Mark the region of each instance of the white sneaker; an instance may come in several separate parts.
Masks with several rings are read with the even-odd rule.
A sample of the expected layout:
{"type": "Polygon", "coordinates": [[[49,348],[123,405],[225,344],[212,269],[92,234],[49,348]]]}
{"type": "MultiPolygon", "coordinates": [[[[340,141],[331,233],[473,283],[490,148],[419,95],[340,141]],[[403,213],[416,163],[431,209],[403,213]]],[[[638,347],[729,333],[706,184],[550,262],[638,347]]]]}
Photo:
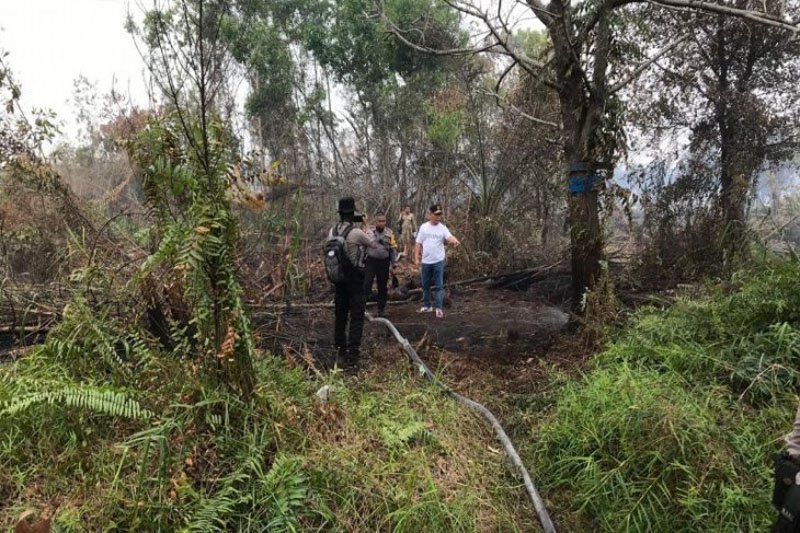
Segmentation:
{"type": "Polygon", "coordinates": [[[431,307],[424,306],[420,308],[419,313],[428,313],[433,311],[433,308],[431,307]]]}
{"type": "Polygon", "coordinates": [[[436,318],[444,318],[444,313],[442,309],[438,309],[438,307],[435,311],[436,318]]]}

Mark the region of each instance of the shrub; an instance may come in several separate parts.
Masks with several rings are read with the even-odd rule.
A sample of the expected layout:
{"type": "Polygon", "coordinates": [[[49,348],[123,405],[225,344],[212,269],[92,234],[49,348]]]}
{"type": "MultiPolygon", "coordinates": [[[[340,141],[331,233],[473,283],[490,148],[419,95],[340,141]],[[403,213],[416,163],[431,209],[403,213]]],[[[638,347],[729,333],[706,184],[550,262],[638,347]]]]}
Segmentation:
{"type": "Polygon", "coordinates": [[[584,379],[567,387],[560,398],[555,415],[536,432],[535,460],[548,482],[548,488],[569,499],[569,510],[582,513],[604,531],[702,531],[764,530],[771,516],[768,492],[763,484],[767,470],[763,462],[754,464],[745,462],[732,443],[735,436],[744,433],[762,436],[756,425],[740,419],[731,427],[721,414],[733,409],[722,390],[713,388],[698,394],[692,393],[676,375],[636,369],[623,363],[595,371],[584,379]]]}
{"type": "Polygon", "coordinates": [[[754,276],[740,275],[744,279],[750,278],[735,293],[727,294],[719,290],[706,300],[679,302],[669,310],[645,309],[638,313],[629,327],[599,359],[605,362],[624,362],[679,374],[688,382],[694,384],[717,382],[727,384],[732,392],[755,404],[780,401],[784,395],[800,390],[800,269],[800,265],[782,263],[768,266],[764,271],[754,276]]]}
{"type": "Polygon", "coordinates": [[[642,309],[596,362],[596,369],[563,389],[552,414],[536,430],[531,452],[553,499],[565,500],[562,511],[575,520],[575,513],[603,530],[660,531],[764,531],[772,519],[769,455],[779,450],[779,439],[790,427],[800,383],[800,264],[776,262],[764,265],[758,275],[740,274],[737,282],[713,288],[704,300],[678,302],[669,310],[642,309]]]}

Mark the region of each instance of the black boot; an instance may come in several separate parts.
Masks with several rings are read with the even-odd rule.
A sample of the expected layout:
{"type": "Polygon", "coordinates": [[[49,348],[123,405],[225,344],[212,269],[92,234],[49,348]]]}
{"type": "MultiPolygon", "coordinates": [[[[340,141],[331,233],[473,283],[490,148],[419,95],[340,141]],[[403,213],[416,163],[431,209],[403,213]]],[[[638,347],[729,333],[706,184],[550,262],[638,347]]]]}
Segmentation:
{"type": "Polygon", "coordinates": [[[336,354],[333,367],[344,368],[347,360],[347,351],[345,347],[341,346],[336,346],[336,354]]]}
{"type": "Polygon", "coordinates": [[[356,374],[359,369],[360,352],[357,350],[350,349],[352,350],[348,350],[346,357],[344,360],[343,368],[346,373],[352,374],[356,374]]]}

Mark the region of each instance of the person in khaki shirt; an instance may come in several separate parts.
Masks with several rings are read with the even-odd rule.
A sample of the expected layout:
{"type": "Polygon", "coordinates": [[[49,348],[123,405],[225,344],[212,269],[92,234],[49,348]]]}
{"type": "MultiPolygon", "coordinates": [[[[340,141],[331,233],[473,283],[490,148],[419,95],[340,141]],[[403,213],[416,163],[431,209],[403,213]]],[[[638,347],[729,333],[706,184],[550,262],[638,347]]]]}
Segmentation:
{"type": "Polygon", "coordinates": [[[400,215],[401,225],[401,238],[403,243],[404,249],[403,255],[407,260],[411,258],[414,249],[416,233],[418,230],[417,221],[409,205],[405,205],[402,210],[400,215]]]}
{"type": "Polygon", "coordinates": [[[346,251],[352,267],[349,269],[346,281],[335,285],[335,314],[334,341],[337,351],[337,361],[346,369],[354,371],[358,368],[366,302],[364,287],[364,268],[367,249],[377,246],[363,230],[367,228],[368,218],[355,212],[355,200],[351,197],[344,197],[339,200],[338,212],[340,217],[340,222],[329,231],[328,238],[332,238],[335,230],[337,235],[345,235],[346,251]]]}

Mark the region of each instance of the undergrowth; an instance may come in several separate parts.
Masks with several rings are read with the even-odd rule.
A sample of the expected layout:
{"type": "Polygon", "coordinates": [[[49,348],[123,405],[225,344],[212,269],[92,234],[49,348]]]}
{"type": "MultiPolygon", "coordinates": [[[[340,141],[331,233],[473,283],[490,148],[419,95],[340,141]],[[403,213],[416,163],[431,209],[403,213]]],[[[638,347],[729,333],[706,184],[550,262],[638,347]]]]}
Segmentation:
{"type": "Polygon", "coordinates": [[[643,309],[596,360],[591,371],[566,386],[557,396],[555,408],[544,420],[533,426],[526,453],[542,479],[544,492],[554,504],[562,527],[614,531],[766,531],[772,520],[770,455],[781,448],[781,438],[791,428],[800,380],[800,265],[775,261],[761,266],[758,273],[743,273],[731,283],[709,288],[703,299],[679,301],[668,310],[643,309]]]}
{"type": "MultiPolygon", "coordinates": [[[[256,360],[255,393],[249,402],[191,369],[191,361],[159,355],[119,373],[111,371],[101,354],[85,356],[98,364],[89,366],[74,354],[65,360],[61,338],[72,338],[62,329],[46,343],[15,363],[0,368],[0,525],[11,528],[24,510],[59,506],[53,522],[57,531],[137,530],[149,531],[532,531],[534,518],[522,490],[502,457],[493,450],[493,437],[482,422],[418,378],[401,362],[374,380],[354,382],[337,374],[310,379],[305,373],[266,353],[256,360]],[[330,402],[323,404],[313,393],[325,383],[332,388],[330,402]]],[[[82,347],[97,352],[94,342],[102,344],[102,335],[84,337],[82,347]]]]}
{"type": "MultiPolygon", "coordinates": [[[[237,159],[239,144],[213,104],[219,61],[206,57],[206,40],[220,33],[204,22],[202,4],[195,17],[175,6],[148,14],[149,30],[175,32],[175,42],[149,51],[161,56],[164,72],[187,74],[199,86],[186,103],[175,94],[162,110],[146,114],[146,123],[121,139],[145,198],[143,226],[117,227],[112,218],[97,229],[39,150],[50,126],[46,119],[18,133],[3,155],[3,178],[60,198],[59,224],[69,236],[64,270],[74,288],[67,299],[48,303],[48,316],[60,318],[43,343],[12,363],[0,362],[0,528],[15,529],[22,516],[37,522],[33,530],[49,529],[48,519],[56,531],[530,531],[535,527],[523,490],[490,444],[493,438],[480,421],[400,365],[382,371],[383,381],[343,379],[339,374],[312,377],[257,349],[241,284],[242,242],[232,200],[255,189],[256,183],[232,183],[228,163],[237,159]],[[323,404],[314,393],[323,384],[333,388],[332,400],[323,404]]],[[[301,242],[296,231],[282,259],[288,267],[296,266],[301,242]]],[[[306,283],[296,268],[288,268],[287,292],[304,292],[306,283]]],[[[299,216],[302,197],[298,193],[294,219],[299,216]]],[[[12,86],[11,106],[20,94],[12,86]]]]}

